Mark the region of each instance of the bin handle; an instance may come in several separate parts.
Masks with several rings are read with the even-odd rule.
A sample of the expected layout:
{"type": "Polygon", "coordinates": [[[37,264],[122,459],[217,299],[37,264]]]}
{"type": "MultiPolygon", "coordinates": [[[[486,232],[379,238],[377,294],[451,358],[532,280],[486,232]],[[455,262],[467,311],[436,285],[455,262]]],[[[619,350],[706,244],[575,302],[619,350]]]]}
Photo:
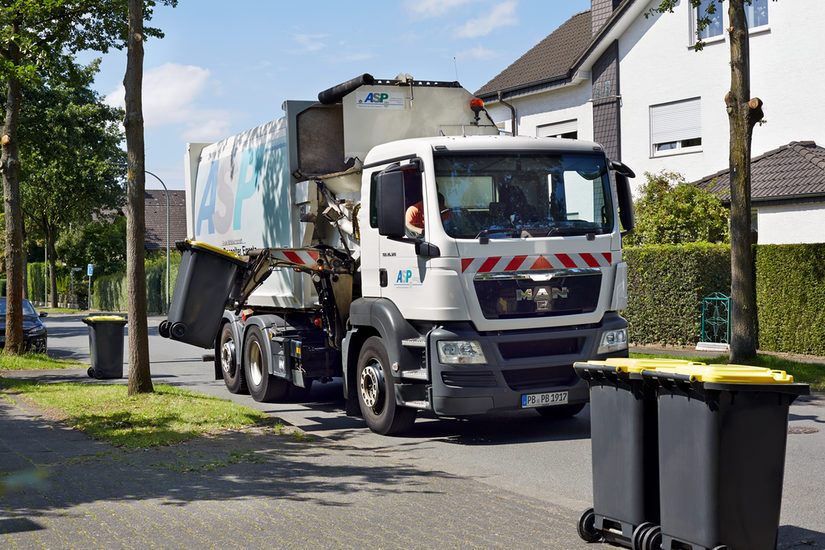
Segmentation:
{"type": "Polygon", "coordinates": [[[588,363],[574,363],[574,369],[581,378],[588,379],[594,379],[596,374],[606,377],[609,375],[618,376],[619,372],[617,366],[601,365],[592,365],[588,363]]]}
{"type": "Polygon", "coordinates": [[[642,376],[653,378],[668,380],[689,382],[691,383],[696,381],[695,375],[682,374],[678,373],[668,373],[651,370],[643,370],[641,372],[642,376]]]}

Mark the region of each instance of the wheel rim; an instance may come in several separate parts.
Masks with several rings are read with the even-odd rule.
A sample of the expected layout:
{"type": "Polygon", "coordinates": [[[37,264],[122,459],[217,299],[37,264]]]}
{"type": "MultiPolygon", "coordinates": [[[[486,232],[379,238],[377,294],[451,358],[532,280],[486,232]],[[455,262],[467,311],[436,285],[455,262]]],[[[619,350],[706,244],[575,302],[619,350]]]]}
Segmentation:
{"type": "Polygon", "coordinates": [[[249,343],[250,347],[249,358],[249,370],[252,384],[256,386],[260,385],[263,379],[262,360],[262,353],[260,345],[256,340],[249,343]]]}
{"type": "Polygon", "coordinates": [[[379,413],[383,407],[385,388],[384,378],[380,363],[376,360],[372,360],[363,368],[360,378],[360,389],[361,397],[365,405],[375,413],[379,413]]]}
{"type": "Polygon", "coordinates": [[[220,358],[223,371],[230,376],[234,374],[235,368],[235,346],[233,340],[229,339],[222,344],[221,349],[221,354],[220,358]]]}

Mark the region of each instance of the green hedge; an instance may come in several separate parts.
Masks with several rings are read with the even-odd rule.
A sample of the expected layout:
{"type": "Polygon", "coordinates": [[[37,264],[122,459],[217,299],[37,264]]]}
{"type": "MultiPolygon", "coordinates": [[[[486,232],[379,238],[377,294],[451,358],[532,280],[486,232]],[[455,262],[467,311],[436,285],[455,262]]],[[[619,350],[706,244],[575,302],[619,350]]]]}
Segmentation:
{"type": "MultiPolygon", "coordinates": [[[[127,312],[126,279],[126,273],[118,273],[112,275],[104,276],[93,281],[93,307],[97,310],[127,312]]],[[[145,263],[146,277],[147,310],[148,314],[160,314],[164,312],[164,305],[166,301],[166,258],[164,254],[147,258],[145,263]]],[[[170,255],[170,295],[173,290],[180,264],[180,253],[176,251],[170,255]]]]}
{"type": "Polygon", "coordinates": [[[813,244],[785,245],[761,245],[756,248],[756,279],[759,334],[759,346],[760,350],[820,355],[825,355],[825,243],[813,244]]]}
{"type": "Polygon", "coordinates": [[[730,295],[730,246],[722,244],[691,243],[683,245],[660,245],[625,248],[624,258],[628,265],[628,308],[622,312],[629,324],[629,339],[635,344],[666,344],[685,345],[694,344],[699,341],[702,299],[716,291],[730,295]]]}

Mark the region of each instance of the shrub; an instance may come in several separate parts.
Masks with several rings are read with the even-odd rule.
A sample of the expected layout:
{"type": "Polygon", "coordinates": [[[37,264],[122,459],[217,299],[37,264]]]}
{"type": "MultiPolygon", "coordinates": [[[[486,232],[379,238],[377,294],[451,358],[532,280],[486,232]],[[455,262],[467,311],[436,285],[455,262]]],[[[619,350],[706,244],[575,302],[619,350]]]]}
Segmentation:
{"type": "Polygon", "coordinates": [[[818,244],[764,245],[756,246],[756,284],[759,333],[759,348],[763,350],[820,355],[825,355],[825,243],[818,244]]]}
{"type": "Polygon", "coordinates": [[[694,344],[699,341],[702,299],[716,291],[730,295],[730,246],[723,244],[690,243],[681,245],[657,245],[626,248],[623,253],[628,266],[628,307],[623,313],[628,320],[630,341],[637,344],[648,344],[653,343],[683,345],[694,344]]]}

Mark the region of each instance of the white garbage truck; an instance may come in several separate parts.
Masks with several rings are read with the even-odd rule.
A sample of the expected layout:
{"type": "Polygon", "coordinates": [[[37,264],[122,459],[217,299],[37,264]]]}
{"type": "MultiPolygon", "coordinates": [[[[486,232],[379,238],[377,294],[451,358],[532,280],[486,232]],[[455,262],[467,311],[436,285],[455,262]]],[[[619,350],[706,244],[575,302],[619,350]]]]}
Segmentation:
{"type": "Polygon", "coordinates": [[[388,435],[409,430],[419,410],[446,417],[465,417],[512,409],[532,409],[546,417],[561,418],[578,413],[588,401],[588,386],[574,374],[573,362],[627,355],[627,323],[617,312],[626,306],[626,265],[622,260],[622,236],[634,224],[629,167],[607,158],[602,147],[594,142],[506,135],[495,125],[480,102],[456,82],[418,81],[406,75],[382,81],[366,74],[320,93],[317,101],[285,101],[284,117],[216,143],[189,143],[186,158],[187,236],[169,315],[159,329],[164,336],[214,350],[214,371],[231,392],[249,392],[256,401],[276,401],[296,397],[314,384],[341,378],[347,414],[362,415],[371,430],[388,435]]]}

